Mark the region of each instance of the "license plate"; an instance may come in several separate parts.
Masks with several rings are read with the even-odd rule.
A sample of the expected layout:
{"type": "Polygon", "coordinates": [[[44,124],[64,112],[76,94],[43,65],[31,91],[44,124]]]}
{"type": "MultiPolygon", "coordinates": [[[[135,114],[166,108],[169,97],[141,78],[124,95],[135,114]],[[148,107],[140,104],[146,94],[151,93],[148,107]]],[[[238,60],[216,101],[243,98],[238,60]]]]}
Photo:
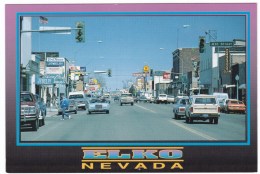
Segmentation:
{"type": "Polygon", "coordinates": [[[96,105],[95,108],[98,109],[102,109],[102,105],[96,105]]]}

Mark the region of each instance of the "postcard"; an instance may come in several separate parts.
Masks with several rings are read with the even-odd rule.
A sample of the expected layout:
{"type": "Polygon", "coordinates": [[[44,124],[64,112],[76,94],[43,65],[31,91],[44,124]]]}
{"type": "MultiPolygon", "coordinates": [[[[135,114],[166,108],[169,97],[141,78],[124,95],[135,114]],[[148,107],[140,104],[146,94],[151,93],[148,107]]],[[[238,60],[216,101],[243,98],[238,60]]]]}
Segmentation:
{"type": "Polygon", "coordinates": [[[103,4],[6,4],[6,11],[6,169],[8,173],[54,173],[59,172],[82,173],[169,172],[257,172],[257,62],[256,3],[213,4],[176,4],[172,3],[156,4],[114,4],[103,4]]]}

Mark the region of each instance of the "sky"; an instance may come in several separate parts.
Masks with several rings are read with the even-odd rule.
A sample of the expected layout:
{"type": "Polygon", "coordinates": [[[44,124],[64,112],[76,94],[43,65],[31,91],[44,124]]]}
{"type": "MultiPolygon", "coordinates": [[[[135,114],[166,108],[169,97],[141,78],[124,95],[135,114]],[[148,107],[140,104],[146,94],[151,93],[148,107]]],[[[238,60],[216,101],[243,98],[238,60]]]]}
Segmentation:
{"type": "MultiPolygon", "coordinates": [[[[198,48],[200,36],[205,36],[208,43],[210,38],[205,35],[205,31],[214,30],[217,34],[217,41],[231,41],[234,39],[245,39],[245,16],[198,16],[187,15],[183,16],[177,15],[137,15],[127,16],[125,15],[113,16],[108,13],[104,15],[93,15],[85,14],[81,15],[77,14],[68,16],[51,16],[45,15],[48,19],[48,23],[43,26],[69,27],[76,28],[76,22],[83,21],[85,24],[85,43],[76,43],[75,38],[75,30],[70,34],[54,34],[32,33],[33,42],[32,51],[52,51],[59,52],[61,57],[65,57],[70,61],[74,61],[76,66],[85,66],[88,72],[92,72],[96,70],[101,70],[105,71],[112,69],[112,77],[107,78],[107,75],[103,75],[105,79],[107,87],[112,90],[123,88],[123,81],[134,79],[132,73],[142,71],[144,65],[147,65],[154,70],[171,70],[172,66],[172,52],[177,49],[177,42],[179,48],[198,48]],[[185,29],[183,25],[189,25],[185,29]]],[[[44,24],[39,23],[39,17],[33,17],[33,29],[36,30],[44,24]]]]}

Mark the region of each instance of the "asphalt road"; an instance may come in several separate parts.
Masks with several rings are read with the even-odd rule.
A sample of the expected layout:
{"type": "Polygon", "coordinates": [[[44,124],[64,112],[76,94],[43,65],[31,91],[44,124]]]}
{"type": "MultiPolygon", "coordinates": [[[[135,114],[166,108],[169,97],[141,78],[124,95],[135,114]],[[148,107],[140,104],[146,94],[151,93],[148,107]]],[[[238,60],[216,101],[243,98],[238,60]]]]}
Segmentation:
{"type": "Polygon", "coordinates": [[[209,121],[196,121],[192,124],[187,124],[184,118],[180,120],[173,119],[172,104],[161,104],[139,103],[133,105],[135,106],[127,105],[120,106],[119,103],[111,103],[110,114],[100,113],[88,114],[88,112],[81,110],[76,114],[71,114],[72,119],[60,120],[61,116],[54,115],[46,117],[45,125],[39,128],[39,130],[35,132],[28,128],[22,128],[21,133],[21,141],[54,141],[58,142],[63,141],[82,141],[86,142],[91,141],[230,141],[244,141],[246,136],[246,115],[240,114],[226,114],[222,113],[219,120],[219,124],[209,124],[209,121]]]}

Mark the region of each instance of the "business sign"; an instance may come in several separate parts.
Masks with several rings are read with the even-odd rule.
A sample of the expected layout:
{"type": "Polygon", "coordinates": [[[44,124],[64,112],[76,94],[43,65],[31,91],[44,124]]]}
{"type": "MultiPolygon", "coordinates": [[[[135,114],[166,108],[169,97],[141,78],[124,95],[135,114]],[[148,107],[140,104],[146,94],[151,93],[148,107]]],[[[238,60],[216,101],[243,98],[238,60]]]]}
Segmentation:
{"type": "Polygon", "coordinates": [[[232,42],[210,42],[210,46],[232,46],[235,44],[232,42]]]}
{"type": "Polygon", "coordinates": [[[149,72],[149,68],[150,69],[148,65],[146,65],[143,67],[143,71],[146,73],[149,72]]]}
{"type": "Polygon", "coordinates": [[[144,76],[144,73],[142,72],[138,72],[136,73],[132,73],[132,76],[136,77],[140,77],[144,76]]]}
{"type": "Polygon", "coordinates": [[[64,69],[63,71],[64,67],[46,67],[46,74],[63,74],[63,73],[64,69]]]}
{"type": "Polygon", "coordinates": [[[86,67],[80,67],[80,71],[82,72],[86,72],[86,67]]]}
{"type": "Polygon", "coordinates": [[[55,61],[57,62],[46,62],[46,67],[56,67],[65,66],[65,62],[61,62],[55,61]]]}
{"type": "Polygon", "coordinates": [[[54,79],[52,78],[38,78],[38,80],[36,82],[37,85],[53,85],[54,83],[54,79]]]}
{"type": "Polygon", "coordinates": [[[164,72],[163,75],[163,79],[170,79],[171,77],[171,73],[168,72],[164,72]]]}
{"type": "Polygon", "coordinates": [[[225,59],[224,72],[226,73],[230,71],[230,62],[231,64],[230,59],[230,52],[229,48],[226,48],[225,51],[225,59]]]}

